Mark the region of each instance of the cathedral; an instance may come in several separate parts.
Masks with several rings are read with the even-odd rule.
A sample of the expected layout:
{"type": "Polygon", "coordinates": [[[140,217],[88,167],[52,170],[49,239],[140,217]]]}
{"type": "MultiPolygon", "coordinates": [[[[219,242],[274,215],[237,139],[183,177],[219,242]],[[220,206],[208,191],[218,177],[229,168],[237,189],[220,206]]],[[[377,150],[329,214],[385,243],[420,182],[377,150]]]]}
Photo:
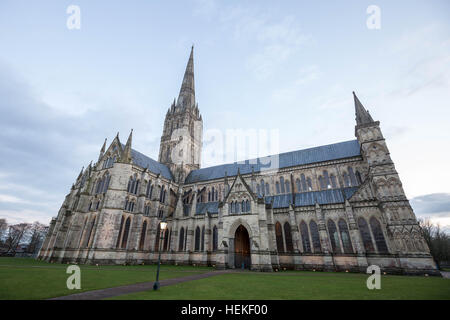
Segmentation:
{"type": "Polygon", "coordinates": [[[49,231],[39,253],[38,259],[62,263],[99,264],[151,264],[157,262],[159,253],[163,264],[212,266],[219,269],[242,268],[259,271],[274,271],[283,269],[364,272],[369,265],[378,265],[383,272],[399,274],[436,274],[437,270],[423,237],[414,213],[406,197],[378,121],[374,120],[353,92],[356,116],[355,139],[338,143],[205,168],[200,167],[201,159],[203,122],[195,96],[193,48],[190,54],[178,98],[172,104],[166,113],[157,162],[132,147],[132,130],[125,144],[116,136],[110,144],[103,143],[97,162],[82,169],[66,197],[56,217],[51,220],[49,231]],[[161,230],[161,221],[167,222],[167,227],[161,230]]]}

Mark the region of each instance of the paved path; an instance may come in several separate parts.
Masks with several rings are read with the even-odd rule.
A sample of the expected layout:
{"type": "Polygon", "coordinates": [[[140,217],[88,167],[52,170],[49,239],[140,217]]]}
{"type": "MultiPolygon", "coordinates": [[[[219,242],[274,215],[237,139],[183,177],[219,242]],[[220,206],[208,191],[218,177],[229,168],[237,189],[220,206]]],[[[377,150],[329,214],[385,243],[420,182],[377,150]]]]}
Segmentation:
{"type": "Polygon", "coordinates": [[[450,279],[450,272],[447,272],[441,271],[441,275],[445,278],[450,279]]]}
{"type": "MultiPolygon", "coordinates": [[[[99,300],[126,294],[140,292],[149,290],[153,289],[154,280],[151,282],[146,282],[133,284],[110,288],[96,290],[73,294],[49,299],[50,300],[99,300]]],[[[210,277],[226,273],[235,272],[232,270],[221,270],[219,271],[215,271],[192,275],[179,278],[166,279],[160,281],[160,286],[167,286],[176,284],[188,281],[191,281],[210,277]]]]}

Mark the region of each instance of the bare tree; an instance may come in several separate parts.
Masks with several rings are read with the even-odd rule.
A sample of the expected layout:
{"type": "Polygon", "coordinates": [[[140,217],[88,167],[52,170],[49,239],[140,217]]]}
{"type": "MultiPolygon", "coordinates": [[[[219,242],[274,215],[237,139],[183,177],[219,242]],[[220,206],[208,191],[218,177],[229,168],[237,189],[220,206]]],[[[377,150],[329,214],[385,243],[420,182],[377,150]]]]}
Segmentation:
{"type": "Polygon", "coordinates": [[[3,240],[7,230],[8,226],[6,219],[0,219],[0,244],[2,244],[4,240],[3,240]]]}
{"type": "Polygon", "coordinates": [[[446,262],[450,261],[450,239],[449,235],[442,231],[439,224],[434,224],[428,219],[419,219],[419,224],[421,228],[424,238],[430,248],[430,252],[439,269],[442,262],[446,262]]]}
{"type": "Polygon", "coordinates": [[[38,249],[39,251],[40,245],[41,245],[47,229],[47,226],[44,225],[38,222],[34,222],[31,226],[29,231],[31,235],[27,250],[28,253],[33,253],[37,252],[38,249]]]}
{"type": "Polygon", "coordinates": [[[19,223],[21,224],[9,225],[8,231],[8,235],[5,242],[7,249],[6,253],[15,253],[17,249],[27,231],[31,228],[31,224],[27,223],[19,223]]]}

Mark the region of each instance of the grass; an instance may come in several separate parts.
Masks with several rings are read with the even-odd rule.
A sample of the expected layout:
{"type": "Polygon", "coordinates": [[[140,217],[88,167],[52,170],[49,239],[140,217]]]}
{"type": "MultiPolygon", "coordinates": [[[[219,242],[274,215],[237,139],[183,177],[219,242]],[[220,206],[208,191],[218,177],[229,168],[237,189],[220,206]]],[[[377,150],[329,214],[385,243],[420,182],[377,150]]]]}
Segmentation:
{"type": "MultiPolygon", "coordinates": [[[[381,290],[368,290],[366,286],[367,274],[286,271],[275,273],[259,273],[253,272],[229,273],[161,288],[158,292],[148,291],[115,297],[113,299],[217,299],[243,299],[247,300],[266,299],[438,299],[450,300],[450,280],[436,277],[402,276],[393,276],[387,275],[381,277],[381,290]]],[[[0,299],[43,299],[92,290],[155,280],[156,265],[136,266],[81,266],[81,290],[67,290],[66,281],[70,275],[66,273],[67,265],[53,264],[26,258],[0,258],[0,299]]],[[[211,268],[202,267],[162,265],[160,279],[174,278],[211,271],[211,268]]]]}
{"type": "MultiPolygon", "coordinates": [[[[0,300],[15,299],[43,299],[60,296],[92,290],[150,281],[154,281],[156,273],[156,265],[136,266],[102,266],[80,265],[81,271],[81,290],[71,290],[67,289],[66,284],[67,278],[71,275],[66,273],[67,265],[57,264],[52,264],[28,258],[10,258],[0,257],[0,300]]],[[[196,273],[203,273],[212,270],[212,268],[183,266],[161,265],[160,280],[164,279],[187,276],[196,273]]]]}
{"type": "Polygon", "coordinates": [[[310,299],[332,299],[355,300],[360,299],[364,300],[381,299],[397,300],[410,299],[450,299],[450,280],[436,277],[400,276],[381,276],[381,290],[368,290],[366,286],[367,275],[361,274],[339,273],[305,272],[283,272],[271,274],[245,273],[225,274],[194,281],[181,283],[173,286],[163,287],[157,292],[149,291],[119,296],[111,299],[130,299],[134,300],[149,299],[238,299],[252,300],[279,299],[285,300],[310,299]]]}

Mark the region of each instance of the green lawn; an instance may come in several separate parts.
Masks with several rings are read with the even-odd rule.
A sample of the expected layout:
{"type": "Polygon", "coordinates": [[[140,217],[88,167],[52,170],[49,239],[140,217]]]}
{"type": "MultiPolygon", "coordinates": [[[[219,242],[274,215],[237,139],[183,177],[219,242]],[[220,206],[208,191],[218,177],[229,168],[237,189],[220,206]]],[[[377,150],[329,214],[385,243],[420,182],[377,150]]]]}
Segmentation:
{"type": "MultiPolygon", "coordinates": [[[[224,274],[171,286],[163,287],[157,292],[150,291],[120,296],[113,299],[282,299],[443,299],[450,300],[450,280],[436,277],[402,276],[381,276],[381,290],[368,290],[366,286],[367,274],[288,271],[275,273],[264,273],[248,272],[224,274]]],[[[0,299],[42,299],[86,291],[154,280],[156,268],[154,265],[141,266],[81,266],[81,290],[67,290],[66,281],[70,275],[66,273],[67,265],[48,263],[25,258],[0,258],[0,299]]],[[[160,279],[182,277],[196,273],[209,272],[211,268],[201,267],[162,265],[160,279]]]]}
{"type": "MultiPolygon", "coordinates": [[[[0,257],[0,300],[11,299],[43,299],[76,293],[86,291],[154,280],[156,273],[156,265],[136,266],[101,266],[81,265],[81,290],[71,290],[67,289],[66,284],[67,278],[71,275],[66,273],[67,265],[57,264],[52,264],[27,258],[10,258],[0,257]]],[[[165,279],[190,275],[194,273],[200,273],[211,271],[213,268],[199,267],[181,266],[161,265],[160,279],[165,279]]]]}
{"type": "Polygon", "coordinates": [[[339,273],[303,272],[281,272],[272,274],[254,273],[226,274],[171,286],[163,287],[158,292],[150,291],[120,296],[112,299],[243,299],[253,300],[262,299],[351,299],[349,300],[364,299],[441,299],[450,300],[450,279],[433,277],[397,276],[381,276],[381,290],[368,290],[366,286],[367,275],[361,274],[339,273]]]}

